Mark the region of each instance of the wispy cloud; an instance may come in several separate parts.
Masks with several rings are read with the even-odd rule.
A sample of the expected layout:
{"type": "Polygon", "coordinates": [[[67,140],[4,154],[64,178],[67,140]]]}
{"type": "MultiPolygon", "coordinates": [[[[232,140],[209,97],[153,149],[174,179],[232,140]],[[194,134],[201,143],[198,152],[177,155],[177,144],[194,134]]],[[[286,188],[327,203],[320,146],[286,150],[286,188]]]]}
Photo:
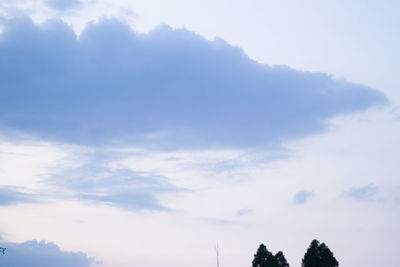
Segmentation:
{"type": "Polygon", "coordinates": [[[0,186],[0,206],[7,206],[25,203],[34,203],[38,201],[35,195],[30,193],[23,192],[20,188],[8,186],[0,186]]]}
{"type": "Polygon", "coordinates": [[[236,222],[232,220],[223,219],[217,218],[203,218],[207,223],[211,223],[212,224],[225,226],[228,225],[234,225],[238,222],[236,222]]]}
{"type": "Polygon", "coordinates": [[[253,210],[249,208],[245,208],[237,210],[236,215],[238,216],[242,216],[247,215],[253,213],[253,210]]]}
{"type": "Polygon", "coordinates": [[[17,130],[45,139],[96,146],[118,142],[165,148],[222,147],[264,147],[278,144],[282,141],[311,134],[324,128],[324,120],[333,116],[361,110],[388,102],[382,94],[368,87],[334,79],[327,74],[297,71],[287,67],[262,65],[252,60],[239,48],[233,47],[220,39],[209,41],[187,30],[175,30],[163,25],[146,34],[135,34],[128,26],[117,20],[104,20],[88,25],[78,39],[72,28],[60,21],[48,21],[41,25],[35,25],[28,17],[5,21],[0,43],[0,64],[2,93],[0,97],[1,110],[0,123],[2,130],[17,130]]]}
{"type": "Polygon", "coordinates": [[[379,191],[379,188],[376,186],[372,184],[368,185],[359,187],[353,187],[346,191],[345,194],[350,197],[357,200],[363,200],[361,201],[370,200],[374,200],[376,195],[379,191]]]}
{"type": "MultiPolygon", "coordinates": [[[[150,173],[142,172],[136,172],[129,169],[125,169],[108,167],[106,159],[97,162],[98,158],[95,154],[87,157],[85,162],[82,166],[69,168],[61,172],[55,173],[46,178],[45,183],[52,186],[56,189],[62,190],[75,199],[92,203],[105,204],[133,211],[150,210],[168,211],[170,209],[161,204],[158,199],[162,194],[185,191],[183,188],[179,188],[171,184],[168,178],[150,173]]],[[[107,159],[111,160],[112,155],[107,159]]]]}

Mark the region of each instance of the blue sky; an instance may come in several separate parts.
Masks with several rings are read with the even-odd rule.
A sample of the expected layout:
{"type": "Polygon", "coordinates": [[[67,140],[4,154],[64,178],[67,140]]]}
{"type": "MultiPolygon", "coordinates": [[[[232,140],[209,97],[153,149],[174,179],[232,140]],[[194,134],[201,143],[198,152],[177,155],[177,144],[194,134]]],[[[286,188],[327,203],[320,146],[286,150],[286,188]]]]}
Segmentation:
{"type": "Polygon", "coordinates": [[[396,264],[395,253],[380,244],[397,247],[400,189],[397,161],[399,148],[400,116],[397,72],[399,35],[397,12],[400,8],[397,2],[360,1],[327,3],[310,0],[300,3],[289,1],[146,1],[4,1],[0,2],[0,225],[1,243],[9,249],[0,259],[21,266],[19,254],[28,249],[30,261],[39,266],[202,266],[215,265],[214,245],[220,243],[222,264],[237,267],[249,264],[258,245],[263,242],[273,251],[282,250],[292,267],[299,263],[310,241],[316,238],[330,246],[342,266],[371,266],[396,264]],[[159,257],[153,257],[154,249],[159,250],[159,257]]]}

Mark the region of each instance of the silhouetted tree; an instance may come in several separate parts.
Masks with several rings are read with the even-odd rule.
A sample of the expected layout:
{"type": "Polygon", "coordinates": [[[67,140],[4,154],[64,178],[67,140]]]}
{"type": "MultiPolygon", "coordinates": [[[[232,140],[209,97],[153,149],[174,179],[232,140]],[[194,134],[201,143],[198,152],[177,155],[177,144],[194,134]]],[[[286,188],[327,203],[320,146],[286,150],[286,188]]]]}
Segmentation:
{"type": "Polygon", "coordinates": [[[289,265],[284,255],[280,250],[275,256],[275,258],[277,262],[277,266],[280,267],[289,267],[289,265]]]}
{"type": "Polygon", "coordinates": [[[338,261],[336,259],[333,255],[333,254],[330,250],[324,243],[320,244],[318,240],[313,240],[310,245],[302,260],[302,267],[338,267],[339,265],[338,261]]]}
{"type": "Polygon", "coordinates": [[[322,266],[331,267],[336,267],[340,265],[329,248],[323,243],[320,246],[320,250],[321,260],[322,266]]]}
{"type": "Polygon", "coordinates": [[[273,257],[272,253],[268,251],[265,245],[263,244],[261,244],[258,249],[255,255],[254,254],[254,259],[252,262],[252,267],[267,267],[267,260],[271,257],[273,257]]]}
{"type": "Polygon", "coordinates": [[[317,240],[313,240],[310,245],[305,254],[303,259],[302,260],[302,267],[317,267],[319,262],[319,243],[317,240]]]}
{"type": "Polygon", "coordinates": [[[255,255],[254,254],[254,259],[252,262],[252,267],[289,267],[289,265],[286,260],[282,252],[278,252],[275,256],[270,252],[269,252],[264,244],[261,244],[258,249],[255,255]]]}

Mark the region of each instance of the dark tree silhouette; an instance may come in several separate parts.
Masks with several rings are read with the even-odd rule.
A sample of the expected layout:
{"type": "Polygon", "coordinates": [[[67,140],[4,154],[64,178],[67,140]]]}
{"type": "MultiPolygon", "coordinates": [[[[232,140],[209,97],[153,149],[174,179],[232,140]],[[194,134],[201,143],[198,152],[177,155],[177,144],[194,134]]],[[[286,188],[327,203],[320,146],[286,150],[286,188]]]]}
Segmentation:
{"type": "Polygon", "coordinates": [[[0,253],[5,254],[5,252],[6,248],[0,247],[0,253]]]}
{"type": "Polygon", "coordinates": [[[258,249],[255,255],[254,254],[254,259],[252,262],[252,267],[289,267],[289,265],[286,260],[282,252],[278,252],[275,256],[270,252],[269,252],[264,244],[261,244],[258,249]]]}
{"type": "Polygon", "coordinates": [[[310,245],[305,254],[303,259],[302,260],[302,267],[316,267],[320,265],[318,265],[319,257],[319,243],[317,240],[313,240],[310,245]]]}
{"type": "Polygon", "coordinates": [[[302,260],[302,267],[338,267],[339,265],[338,261],[336,259],[333,254],[330,250],[324,243],[320,244],[318,240],[313,240],[310,245],[302,260]]]}
{"type": "Polygon", "coordinates": [[[289,265],[283,253],[284,252],[279,251],[275,256],[275,258],[277,262],[277,266],[280,267],[289,267],[289,265]]]}
{"type": "Polygon", "coordinates": [[[273,256],[271,252],[269,252],[264,244],[261,244],[258,249],[255,255],[254,254],[254,259],[252,262],[252,267],[267,267],[267,260],[273,256]]]}

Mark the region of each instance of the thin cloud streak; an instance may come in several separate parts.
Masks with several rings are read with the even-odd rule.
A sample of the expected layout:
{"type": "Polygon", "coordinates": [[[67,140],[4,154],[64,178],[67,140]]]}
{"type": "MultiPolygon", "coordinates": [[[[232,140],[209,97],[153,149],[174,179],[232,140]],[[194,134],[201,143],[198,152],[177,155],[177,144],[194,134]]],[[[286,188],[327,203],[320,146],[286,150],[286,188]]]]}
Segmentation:
{"type": "Polygon", "coordinates": [[[353,187],[346,191],[345,193],[347,196],[352,198],[356,200],[363,201],[370,201],[375,199],[375,197],[379,191],[379,188],[376,186],[372,184],[369,185],[357,187],[353,187]]]}
{"type": "Polygon", "coordinates": [[[86,162],[82,165],[78,167],[72,167],[60,172],[49,175],[43,182],[57,190],[64,191],[67,196],[77,200],[95,204],[104,204],[132,211],[140,211],[144,210],[153,211],[170,211],[173,210],[161,204],[158,199],[161,195],[188,191],[185,189],[172,185],[167,177],[145,172],[137,172],[124,168],[113,168],[106,166],[114,159],[112,153],[108,159],[100,156],[103,159],[98,162],[99,158],[98,154],[90,154],[86,156],[86,162]]]}
{"type": "Polygon", "coordinates": [[[37,197],[36,195],[28,193],[22,192],[19,188],[8,186],[0,186],[0,206],[8,206],[27,203],[34,203],[38,202],[37,197]]]}

